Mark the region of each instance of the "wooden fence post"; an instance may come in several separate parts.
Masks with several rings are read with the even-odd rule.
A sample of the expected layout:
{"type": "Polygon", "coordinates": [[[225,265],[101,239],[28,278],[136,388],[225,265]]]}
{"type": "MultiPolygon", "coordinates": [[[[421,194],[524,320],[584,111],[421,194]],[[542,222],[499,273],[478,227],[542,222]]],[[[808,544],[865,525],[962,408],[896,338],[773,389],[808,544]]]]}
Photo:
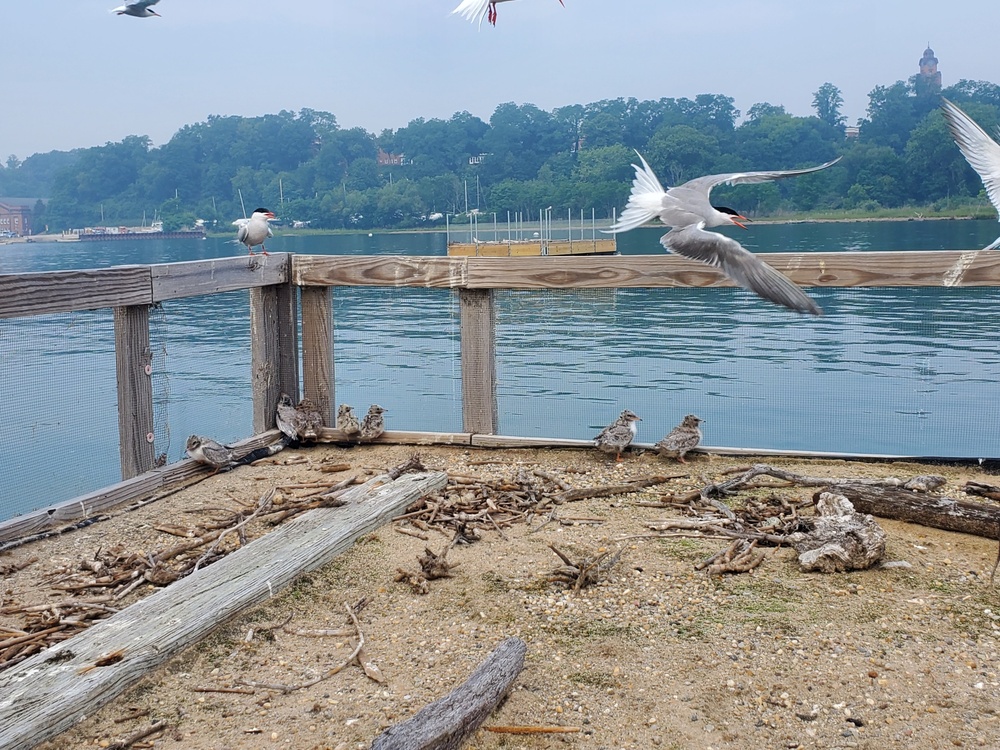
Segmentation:
{"type": "Polygon", "coordinates": [[[495,311],[493,289],[459,289],[460,313],[462,398],[463,430],[471,433],[496,434],[498,426],[497,387],[495,359],[495,311]]]}
{"type": "Polygon", "coordinates": [[[149,327],[149,307],[145,305],[114,307],[114,319],[120,458],[122,479],[128,480],[153,468],[154,462],[153,427],[152,360],[149,327]]]}
{"type": "Polygon", "coordinates": [[[256,435],[274,427],[276,406],[281,393],[287,393],[294,401],[298,401],[298,367],[295,287],[290,284],[280,284],[250,289],[251,327],[251,355],[253,406],[253,428],[256,435]]]}
{"type": "Polygon", "coordinates": [[[336,411],[335,396],[335,364],[334,360],[332,287],[301,287],[302,347],[302,363],[304,394],[315,403],[328,427],[335,426],[336,411]]]}

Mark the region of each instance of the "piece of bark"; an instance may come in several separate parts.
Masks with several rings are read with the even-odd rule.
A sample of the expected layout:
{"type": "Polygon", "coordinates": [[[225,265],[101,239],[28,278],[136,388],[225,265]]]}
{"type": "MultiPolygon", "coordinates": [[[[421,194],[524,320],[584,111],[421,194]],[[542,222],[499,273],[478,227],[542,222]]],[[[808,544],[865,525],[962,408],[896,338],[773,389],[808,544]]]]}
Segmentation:
{"type": "Polygon", "coordinates": [[[480,726],[505,697],[523,668],[527,645],[520,638],[508,638],[489,654],[484,662],[478,666],[466,682],[442,698],[426,706],[411,718],[390,728],[376,738],[370,746],[370,750],[454,750],[460,747],[480,726]]]}
{"type": "Polygon", "coordinates": [[[826,492],[822,492],[817,500],[817,516],[815,529],[808,533],[797,533],[789,536],[789,540],[799,554],[800,569],[806,572],[818,571],[827,573],[866,569],[880,562],[885,552],[886,534],[870,515],[858,513],[848,499],[842,495],[826,492]]]}
{"type": "Polygon", "coordinates": [[[1000,508],[984,503],[965,501],[892,487],[877,487],[868,485],[842,484],[836,486],[835,490],[851,501],[857,511],[874,515],[945,530],[961,532],[991,539],[1000,539],[1000,508]]]}

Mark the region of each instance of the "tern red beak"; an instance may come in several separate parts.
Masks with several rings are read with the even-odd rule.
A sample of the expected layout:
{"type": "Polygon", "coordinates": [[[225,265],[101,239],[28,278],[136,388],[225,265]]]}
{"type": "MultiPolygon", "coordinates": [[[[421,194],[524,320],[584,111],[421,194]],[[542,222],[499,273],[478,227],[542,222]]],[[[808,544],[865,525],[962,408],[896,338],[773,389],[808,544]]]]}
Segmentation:
{"type": "Polygon", "coordinates": [[[745,222],[752,223],[752,220],[742,215],[738,214],[731,216],[732,223],[746,230],[748,228],[740,221],[745,222]]]}

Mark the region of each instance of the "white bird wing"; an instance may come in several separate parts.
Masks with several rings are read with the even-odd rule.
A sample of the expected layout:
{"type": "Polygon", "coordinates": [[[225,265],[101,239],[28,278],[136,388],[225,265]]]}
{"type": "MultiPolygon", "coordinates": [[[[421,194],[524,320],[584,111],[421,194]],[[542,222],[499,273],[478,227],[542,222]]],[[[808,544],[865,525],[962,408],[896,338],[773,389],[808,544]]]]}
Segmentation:
{"type": "MultiPolygon", "coordinates": [[[[942,99],[942,107],[945,118],[953,137],[970,166],[980,175],[987,192],[987,196],[1000,215],[1000,145],[981,127],[956,105],[946,99],[942,99]]],[[[997,242],[989,247],[996,247],[1000,241],[999,237],[997,242]]]]}
{"type": "Polygon", "coordinates": [[[479,22],[479,28],[481,29],[482,20],[486,16],[490,0],[464,0],[451,12],[454,14],[459,14],[468,21],[473,22],[478,18],[479,22]]]}
{"type": "Polygon", "coordinates": [[[233,221],[232,224],[234,226],[244,226],[251,220],[248,218],[241,218],[233,221]]]}
{"type": "Polygon", "coordinates": [[[822,309],[794,283],[744,248],[737,241],[718,233],[704,230],[702,223],[671,230],[661,238],[661,244],[667,249],[685,257],[702,262],[717,268],[735,283],[773,302],[798,312],[821,316],[822,309]]]}
{"type": "Polygon", "coordinates": [[[133,6],[142,9],[148,8],[150,6],[157,4],[160,0],[134,0],[125,4],[131,7],[133,6]]]}
{"type": "Polygon", "coordinates": [[[812,173],[826,169],[838,163],[843,157],[839,157],[831,161],[814,167],[801,169],[727,173],[714,175],[708,175],[693,179],[679,187],[702,191],[707,195],[716,185],[727,184],[731,185],[760,183],[812,173]]]}
{"type": "Polygon", "coordinates": [[[249,220],[239,220],[233,223],[238,226],[237,236],[237,240],[242,243],[245,243],[249,233],[249,220]]]}
{"type": "Polygon", "coordinates": [[[640,153],[635,151],[643,166],[632,164],[635,174],[633,185],[626,207],[614,225],[609,228],[608,233],[615,233],[627,231],[639,227],[657,217],[664,207],[663,199],[667,195],[665,190],[655,174],[640,153]]]}

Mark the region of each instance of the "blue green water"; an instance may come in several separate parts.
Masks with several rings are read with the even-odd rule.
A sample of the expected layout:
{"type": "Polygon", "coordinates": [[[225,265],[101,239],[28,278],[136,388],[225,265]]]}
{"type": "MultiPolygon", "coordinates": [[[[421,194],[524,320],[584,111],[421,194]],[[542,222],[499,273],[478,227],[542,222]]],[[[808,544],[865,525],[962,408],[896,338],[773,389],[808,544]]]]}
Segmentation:
{"type": "MultiPolygon", "coordinates": [[[[823,318],[798,317],[738,289],[603,290],[579,292],[511,292],[498,294],[497,325],[500,429],[505,434],[589,439],[624,407],[642,416],[638,440],[653,443],[689,412],[703,417],[706,445],[859,453],[999,457],[1000,293],[994,289],[822,289],[810,291],[827,313],[823,318]]],[[[0,321],[0,372],[6,396],[0,403],[0,519],[65,500],[119,480],[112,318],[109,310],[0,321]]],[[[457,431],[462,427],[457,306],[453,294],[444,290],[336,289],[334,294],[336,397],[363,410],[374,401],[385,407],[391,429],[457,431]]],[[[171,301],[151,311],[157,450],[173,461],[182,457],[185,437],[195,432],[228,442],[251,434],[248,293],[171,301]]],[[[831,224],[755,225],[738,238],[752,250],[775,252],[970,249],[987,245],[1000,231],[992,220],[831,224]]],[[[203,259],[241,254],[232,242],[212,239],[97,243],[39,243],[0,246],[0,274],[203,259]]],[[[268,250],[300,253],[445,255],[444,233],[300,236],[278,233],[268,250]]],[[[624,254],[660,253],[657,230],[643,228],[618,238],[624,254]]]]}

